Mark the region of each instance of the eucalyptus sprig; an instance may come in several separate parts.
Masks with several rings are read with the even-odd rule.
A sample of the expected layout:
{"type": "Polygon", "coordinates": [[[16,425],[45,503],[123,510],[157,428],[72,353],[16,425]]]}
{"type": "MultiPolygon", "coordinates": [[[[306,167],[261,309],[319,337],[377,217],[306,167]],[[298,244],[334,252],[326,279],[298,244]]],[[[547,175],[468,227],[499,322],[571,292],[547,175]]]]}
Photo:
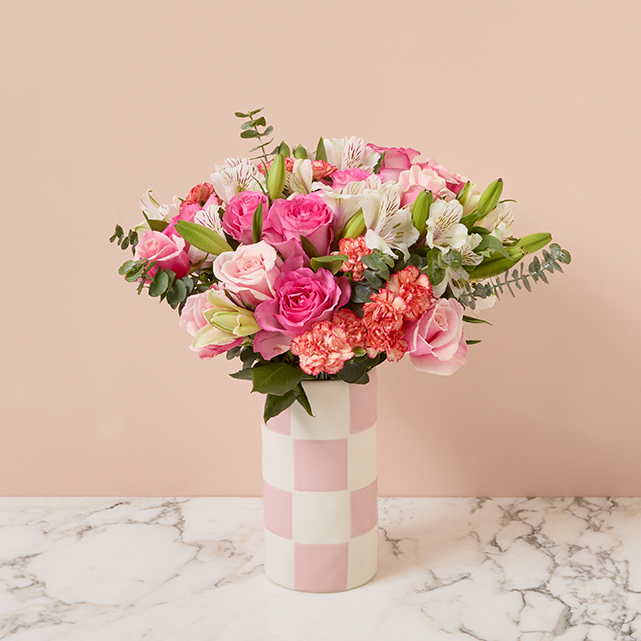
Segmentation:
{"type": "Polygon", "coordinates": [[[116,225],[114,233],[110,238],[108,242],[112,243],[117,240],[117,243],[121,249],[125,250],[130,247],[133,253],[135,253],[135,248],[138,242],[138,233],[134,230],[130,230],[126,235],[123,229],[120,225],[116,225]]]}
{"type": "Polygon", "coordinates": [[[507,270],[504,274],[490,279],[485,283],[478,283],[473,287],[469,282],[464,282],[465,293],[459,297],[459,301],[465,306],[476,309],[476,299],[484,299],[494,295],[499,299],[505,287],[514,298],[515,294],[511,286],[512,284],[519,290],[524,289],[530,292],[531,288],[530,277],[535,285],[540,281],[549,284],[546,272],[552,273],[556,271],[563,273],[562,264],[571,264],[571,255],[567,250],[562,249],[558,244],[554,243],[549,246],[549,250],[542,250],[543,261],[538,256],[534,256],[526,271],[522,261],[519,269],[507,270]]]}
{"type": "Polygon", "coordinates": [[[250,153],[260,150],[262,153],[257,156],[252,158],[252,160],[257,160],[261,159],[266,166],[269,162],[269,157],[270,153],[266,151],[266,146],[273,143],[273,139],[263,140],[265,138],[269,138],[273,131],[273,127],[267,124],[265,118],[261,116],[255,119],[254,116],[262,111],[263,107],[246,113],[240,112],[235,112],[235,116],[239,118],[248,119],[249,120],[241,125],[241,129],[240,138],[247,139],[257,138],[260,144],[250,150],[250,153]]]}

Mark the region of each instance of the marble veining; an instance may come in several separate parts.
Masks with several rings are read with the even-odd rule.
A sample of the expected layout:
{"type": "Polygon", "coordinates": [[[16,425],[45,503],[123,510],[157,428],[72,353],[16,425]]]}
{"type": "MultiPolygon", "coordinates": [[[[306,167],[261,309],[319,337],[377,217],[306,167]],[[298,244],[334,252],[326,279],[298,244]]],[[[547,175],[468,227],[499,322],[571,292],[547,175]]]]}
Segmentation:
{"type": "Polygon", "coordinates": [[[262,570],[262,499],[248,498],[0,498],[0,638],[12,641],[256,641],[375,640],[498,641],[598,641],[641,640],[641,499],[573,498],[380,498],[379,571],[373,582],[350,592],[322,595],[291,592],[269,582],[262,570]]]}

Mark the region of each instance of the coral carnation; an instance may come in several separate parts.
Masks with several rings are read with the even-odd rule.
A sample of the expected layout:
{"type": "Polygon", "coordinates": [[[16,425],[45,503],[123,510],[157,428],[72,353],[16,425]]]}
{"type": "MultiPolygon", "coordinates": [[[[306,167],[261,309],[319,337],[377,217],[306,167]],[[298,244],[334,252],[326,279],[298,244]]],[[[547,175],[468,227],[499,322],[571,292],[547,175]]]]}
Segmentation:
{"type": "Polygon", "coordinates": [[[363,321],[354,311],[344,308],[334,313],[331,321],[333,325],[337,326],[345,332],[348,342],[351,347],[362,347],[365,345],[367,329],[363,321]]]}
{"type": "Polygon", "coordinates": [[[342,263],[340,270],[345,272],[352,271],[352,276],[354,281],[358,281],[363,280],[363,274],[366,268],[362,261],[362,257],[372,253],[371,249],[367,247],[364,236],[360,236],[356,238],[344,238],[339,241],[339,250],[341,254],[347,255],[348,259],[342,263]]]}
{"type": "Polygon", "coordinates": [[[406,310],[406,305],[401,296],[384,288],[378,293],[371,296],[372,303],[366,303],[363,308],[364,314],[363,321],[367,328],[367,339],[365,347],[371,356],[380,351],[386,352],[390,360],[394,361],[399,360],[407,350],[407,344],[403,337],[404,329],[404,314],[406,310]]]}
{"type": "Polygon", "coordinates": [[[392,275],[385,288],[400,296],[403,300],[406,306],[404,315],[407,320],[417,320],[430,307],[432,299],[432,288],[427,275],[420,273],[418,269],[414,266],[409,266],[392,275]]]}
{"type": "Polygon", "coordinates": [[[183,208],[188,205],[193,204],[203,207],[214,191],[212,183],[204,182],[193,187],[190,191],[185,200],[180,204],[180,211],[182,212],[183,208]]]}
{"type": "Polygon", "coordinates": [[[352,358],[354,354],[347,339],[347,335],[344,330],[328,321],[314,322],[309,331],[295,337],[291,344],[291,352],[299,357],[301,370],[310,375],[315,376],[323,372],[329,374],[335,374],[342,369],[344,362],[352,358]]]}

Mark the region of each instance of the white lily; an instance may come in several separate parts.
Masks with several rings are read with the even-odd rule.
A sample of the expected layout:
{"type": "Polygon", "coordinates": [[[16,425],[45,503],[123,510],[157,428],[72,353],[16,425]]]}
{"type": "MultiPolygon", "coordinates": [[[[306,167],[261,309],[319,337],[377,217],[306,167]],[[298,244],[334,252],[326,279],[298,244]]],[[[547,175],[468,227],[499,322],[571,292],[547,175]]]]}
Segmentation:
{"type": "MultiPolygon", "coordinates": [[[[149,220],[156,220],[169,222],[180,212],[180,201],[178,197],[174,196],[172,204],[160,204],[152,197],[152,190],[148,190],[140,199],[141,208],[143,212],[149,220]]],[[[143,233],[152,230],[146,219],[133,228],[139,235],[143,233]]]]}
{"type": "Polygon", "coordinates": [[[385,183],[379,191],[369,190],[361,196],[361,203],[365,225],[367,229],[365,240],[367,246],[372,250],[377,249],[391,256],[395,255],[393,250],[400,250],[406,259],[410,257],[408,248],[418,240],[419,233],[412,223],[410,206],[400,207],[401,197],[393,183],[385,183]]]}
{"type": "Polygon", "coordinates": [[[361,138],[353,136],[349,138],[335,139],[325,139],[324,143],[328,162],[340,170],[363,167],[371,170],[376,164],[380,155],[376,152],[372,150],[367,150],[365,141],[361,138]]]}
{"type": "Polygon", "coordinates": [[[431,204],[429,216],[427,223],[427,235],[426,242],[432,248],[437,247],[444,253],[451,249],[458,249],[462,248],[466,241],[468,233],[466,226],[460,223],[463,212],[463,208],[459,202],[455,200],[447,201],[440,199],[431,204]]]}
{"type": "Polygon", "coordinates": [[[164,216],[161,210],[161,205],[152,197],[152,190],[147,190],[140,198],[140,203],[143,213],[150,219],[159,220],[163,220],[164,216]]]}
{"type": "Polygon", "coordinates": [[[248,158],[237,158],[235,159],[226,159],[224,165],[215,167],[216,171],[211,174],[211,181],[216,193],[223,202],[228,203],[230,199],[241,191],[247,190],[256,191],[265,186],[265,179],[258,171],[255,165],[248,158]]]}

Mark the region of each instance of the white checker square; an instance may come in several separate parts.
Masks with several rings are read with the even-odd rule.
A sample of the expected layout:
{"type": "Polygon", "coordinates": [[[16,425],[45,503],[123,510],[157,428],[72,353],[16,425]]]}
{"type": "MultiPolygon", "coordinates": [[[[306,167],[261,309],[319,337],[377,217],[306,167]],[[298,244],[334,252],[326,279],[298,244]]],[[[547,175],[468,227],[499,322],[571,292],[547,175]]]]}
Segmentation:
{"type": "Polygon", "coordinates": [[[272,582],[290,589],[294,589],[295,576],[294,569],[294,544],[292,540],[281,537],[265,529],[264,532],[264,560],[265,572],[272,582]]]}
{"type": "Polygon", "coordinates": [[[363,535],[350,540],[348,546],[348,571],[347,590],[361,585],[373,578],[377,571],[378,557],[378,527],[374,527],[371,531],[363,535]]]}
{"type": "Polygon", "coordinates": [[[361,489],[369,485],[375,481],[377,477],[377,459],[376,424],[364,431],[351,434],[348,439],[348,489],[351,491],[361,489]]]}
{"type": "Polygon", "coordinates": [[[281,490],[292,491],[294,487],[293,450],[293,441],[290,436],[277,433],[267,428],[263,424],[262,429],[262,468],[264,480],[271,485],[281,490]]]}
{"type": "Polygon", "coordinates": [[[321,544],[344,543],[349,541],[351,524],[350,515],[350,496],[349,491],[317,492],[309,491],[294,491],[292,502],[293,521],[292,526],[292,538],[295,543],[310,544],[321,544]]]}
{"type": "Polygon", "coordinates": [[[293,438],[311,440],[330,440],[347,438],[350,432],[350,401],[349,386],[342,381],[324,381],[318,382],[310,381],[303,384],[315,416],[314,418],[310,417],[302,407],[297,403],[291,406],[291,434],[293,438]]]}

